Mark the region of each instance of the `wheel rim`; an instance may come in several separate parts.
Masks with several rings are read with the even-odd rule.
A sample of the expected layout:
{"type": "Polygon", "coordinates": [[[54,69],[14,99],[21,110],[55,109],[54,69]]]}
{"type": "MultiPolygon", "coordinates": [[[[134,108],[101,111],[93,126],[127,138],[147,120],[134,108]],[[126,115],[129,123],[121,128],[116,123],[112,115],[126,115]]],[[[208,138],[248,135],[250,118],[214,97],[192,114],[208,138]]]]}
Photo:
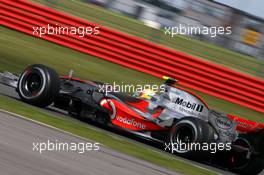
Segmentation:
{"type": "Polygon", "coordinates": [[[44,72],[40,69],[36,68],[37,69],[30,70],[26,70],[21,77],[18,88],[19,88],[20,94],[24,97],[22,98],[31,99],[40,95],[43,91],[45,86],[45,82],[46,80],[44,72]]]}
{"type": "Polygon", "coordinates": [[[171,144],[173,144],[173,146],[177,153],[182,153],[180,154],[186,153],[192,151],[189,148],[189,144],[195,142],[196,139],[195,132],[194,128],[191,125],[187,124],[182,124],[178,126],[177,127],[175,133],[171,138],[171,144]],[[187,149],[181,149],[182,147],[180,149],[180,144],[185,144],[185,145],[187,149]],[[175,149],[174,145],[176,142],[177,146],[175,149]]]}
{"type": "Polygon", "coordinates": [[[245,139],[241,138],[238,138],[234,143],[234,145],[236,145],[245,149],[248,149],[248,151],[241,152],[237,153],[238,152],[232,152],[229,161],[229,166],[231,167],[235,167],[237,169],[243,168],[243,167],[247,166],[250,160],[249,156],[249,152],[251,152],[251,148],[252,149],[249,142],[245,139]]]}
{"type": "Polygon", "coordinates": [[[37,73],[33,73],[31,74],[26,78],[26,83],[25,81],[24,87],[29,93],[34,94],[35,94],[40,90],[42,82],[41,84],[41,78],[37,73]]]}

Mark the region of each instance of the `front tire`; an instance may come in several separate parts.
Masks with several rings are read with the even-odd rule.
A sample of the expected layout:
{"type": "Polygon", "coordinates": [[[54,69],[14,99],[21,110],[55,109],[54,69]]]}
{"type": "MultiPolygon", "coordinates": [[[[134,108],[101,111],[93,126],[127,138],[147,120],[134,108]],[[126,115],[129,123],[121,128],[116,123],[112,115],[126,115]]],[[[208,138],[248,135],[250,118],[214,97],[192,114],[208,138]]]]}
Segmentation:
{"type": "Polygon", "coordinates": [[[30,104],[41,107],[45,107],[51,104],[52,103],[59,92],[59,77],[57,73],[52,69],[46,66],[39,64],[35,64],[26,68],[19,78],[17,90],[20,97],[22,101],[23,101],[30,104]]]}

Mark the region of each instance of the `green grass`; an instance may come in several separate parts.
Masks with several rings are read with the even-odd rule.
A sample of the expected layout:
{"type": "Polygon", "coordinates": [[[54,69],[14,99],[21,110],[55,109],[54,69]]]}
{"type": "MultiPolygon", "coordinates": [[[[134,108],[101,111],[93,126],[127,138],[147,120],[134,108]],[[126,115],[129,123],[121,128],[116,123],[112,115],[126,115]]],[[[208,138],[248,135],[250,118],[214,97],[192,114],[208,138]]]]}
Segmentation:
{"type": "MultiPolygon", "coordinates": [[[[55,69],[60,74],[67,74],[71,68],[75,71],[74,76],[86,79],[97,80],[108,82],[126,83],[133,84],[160,84],[162,80],[146,74],[123,67],[76,51],[51,43],[47,41],[36,38],[2,27],[1,26],[0,39],[0,70],[6,70],[17,73],[21,73],[24,68],[30,64],[39,63],[45,64],[55,69]]],[[[264,119],[263,114],[242,106],[231,103],[228,102],[215,97],[197,92],[210,106],[220,111],[236,115],[256,121],[264,123],[264,119]]]]}
{"type": "Polygon", "coordinates": [[[87,125],[74,120],[68,118],[58,117],[53,116],[48,113],[18,101],[0,95],[0,108],[23,116],[52,126],[74,134],[93,141],[98,142],[108,147],[121,152],[141,159],[178,172],[183,174],[192,175],[213,175],[217,173],[201,168],[192,165],[184,161],[178,159],[172,155],[168,155],[164,153],[145,148],[145,147],[137,143],[123,139],[115,137],[109,133],[105,131],[101,131],[89,128],[87,125]]]}
{"type": "Polygon", "coordinates": [[[123,15],[117,14],[99,7],[89,4],[80,2],[80,0],[58,0],[54,1],[40,0],[31,0],[33,1],[50,7],[60,11],[66,12],[75,16],[80,17],[89,21],[105,26],[136,36],[149,40],[155,43],[167,46],[177,50],[182,51],[195,56],[230,68],[238,71],[263,78],[264,76],[264,62],[256,59],[252,57],[244,55],[219,47],[203,42],[186,37],[182,36],[177,36],[173,38],[170,37],[160,30],[153,29],[142,24],[142,22],[133,19],[123,15]]]}

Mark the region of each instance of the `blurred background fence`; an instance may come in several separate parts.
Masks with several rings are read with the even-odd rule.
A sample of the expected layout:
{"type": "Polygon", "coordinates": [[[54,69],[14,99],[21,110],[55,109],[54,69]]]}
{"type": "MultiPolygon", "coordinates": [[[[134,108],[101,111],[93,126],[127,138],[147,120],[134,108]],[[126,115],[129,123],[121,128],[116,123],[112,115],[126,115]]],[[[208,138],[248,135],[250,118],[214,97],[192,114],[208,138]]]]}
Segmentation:
{"type": "Polygon", "coordinates": [[[263,35],[264,25],[263,19],[251,15],[228,6],[208,0],[179,0],[175,1],[163,0],[72,0],[30,0],[52,8],[69,13],[95,23],[115,29],[125,33],[143,38],[157,44],[163,45],[189,54],[227,67],[257,77],[264,78],[264,39],[263,35]],[[205,26],[209,27],[228,26],[232,26],[232,35],[219,35],[213,38],[205,35],[176,35],[173,39],[170,35],[165,35],[164,27],[168,26],[172,27],[181,25],[179,24],[193,26],[205,26]]]}
{"type": "Polygon", "coordinates": [[[232,26],[232,35],[225,35],[214,38],[203,35],[195,35],[189,37],[191,37],[211,43],[250,55],[260,59],[264,59],[264,53],[260,51],[264,50],[264,40],[263,36],[264,30],[264,19],[259,18],[236,9],[213,1],[203,0],[179,0],[175,1],[163,0],[125,0],[127,1],[119,0],[83,0],[83,1],[96,4],[109,9],[113,11],[127,15],[140,20],[147,24],[149,21],[157,23],[156,27],[164,28],[166,26],[179,26],[179,24],[195,26],[205,26],[209,27],[216,26],[232,26]]]}
{"type": "Polygon", "coordinates": [[[259,61],[248,63],[249,64],[256,64],[255,69],[246,70],[249,68],[241,64],[239,70],[243,70],[251,74],[264,78],[264,19],[249,14],[242,11],[213,1],[203,0],[179,0],[175,1],[163,0],[90,0],[81,0],[84,2],[97,5],[110,10],[114,12],[122,14],[138,20],[152,29],[142,27],[125,25],[128,23],[126,23],[115,21],[109,21],[114,23],[110,25],[121,25],[118,27],[131,34],[145,38],[153,42],[165,45],[204,58],[211,57],[213,52],[224,52],[223,56],[228,58],[219,57],[219,54],[213,54],[214,58],[208,58],[216,62],[222,64],[231,64],[231,66],[236,68],[235,64],[239,63],[234,56],[227,55],[228,52],[214,48],[209,45],[199,43],[191,42],[187,45],[188,40],[193,39],[214,45],[253,57],[259,61]],[[164,27],[174,27],[178,25],[208,27],[217,27],[221,26],[225,27],[230,26],[232,27],[232,35],[219,35],[216,37],[212,37],[204,35],[197,35],[179,36],[175,39],[168,39],[169,36],[164,36],[164,27]],[[208,54],[207,48],[212,50],[208,54]]]}

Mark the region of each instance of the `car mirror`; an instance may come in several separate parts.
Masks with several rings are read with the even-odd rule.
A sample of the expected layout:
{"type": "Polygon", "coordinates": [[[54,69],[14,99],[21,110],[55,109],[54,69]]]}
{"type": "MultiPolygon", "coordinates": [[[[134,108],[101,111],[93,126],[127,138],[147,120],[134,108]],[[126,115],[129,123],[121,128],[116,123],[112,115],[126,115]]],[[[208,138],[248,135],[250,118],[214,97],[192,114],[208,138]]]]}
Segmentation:
{"type": "Polygon", "coordinates": [[[104,98],[104,94],[96,91],[93,91],[92,94],[92,98],[96,103],[100,103],[100,101],[104,98]]]}

